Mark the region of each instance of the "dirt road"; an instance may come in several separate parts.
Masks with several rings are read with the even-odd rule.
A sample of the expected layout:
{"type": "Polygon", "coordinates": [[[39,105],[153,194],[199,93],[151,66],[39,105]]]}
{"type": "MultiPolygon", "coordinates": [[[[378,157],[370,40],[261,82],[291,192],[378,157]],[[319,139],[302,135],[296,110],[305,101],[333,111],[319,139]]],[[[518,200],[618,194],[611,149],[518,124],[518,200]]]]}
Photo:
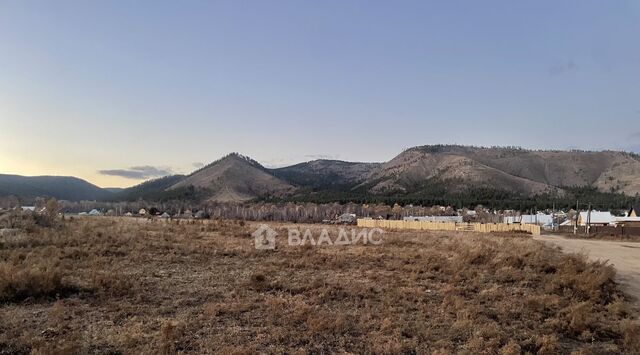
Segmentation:
{"type": "Polygon", "coordinates": [[[618,281],[624,290],[630,295],[635,297],[636,304],[640,306],[640,243],[598,240],[589,240],[565,238],[560,236],[550,235],[535,236],[534,239],[557,245],[562,248],[563,251],[571,253],[583,253],[588,255],[591,259],[598,260],[607,260],[616,268],[618,276],[618,281]]]}

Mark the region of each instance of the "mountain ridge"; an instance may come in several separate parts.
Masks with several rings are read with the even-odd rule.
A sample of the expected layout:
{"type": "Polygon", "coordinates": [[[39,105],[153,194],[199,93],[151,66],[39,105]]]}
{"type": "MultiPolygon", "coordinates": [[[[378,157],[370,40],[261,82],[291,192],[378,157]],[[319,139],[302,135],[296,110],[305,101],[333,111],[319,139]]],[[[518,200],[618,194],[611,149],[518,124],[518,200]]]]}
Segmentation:
{"type": "Polygon", "coordinates": [[[95,200],[109,198],[112,194],[109,190],[101,188],[77,177],[67,176],[53,176],[49,175],[37,176],[25,176],[9,174],[0,174],[0,196],[4,196],[13,195],[25,198],[46,197],[52,197],[63,200],[95,200]]]}
{"type": "MultiPolygon", "coordinates": [[[[313,200],[314,196],[337,196],[336,199],[365,199],[380,196],[421,196],[443,194],[454,194],[462,196],[472,190],[494,191],[522,198],[544,195],[561,196],[570,188],[589,188],[604,193],[621,193],[631,197],[640,193],[640,156],[633,153],[613,151],[590,151],[534,150],[515,147],[481,147],[457,145],[424,145],[406,149],[387,162],[373,163],[323,159],[313,160],[279,168],[266,168],[250,157],[237,153],[228,154],[187,175],[173,175],[145,182],[120,191],[103,189],[89,196],[101,199],[124,200],[148,199],[153,200],[188,199],[204,202],[241,202],[260,199],[295,200],[313,200]]],[[[0,196],[13,190],[6,186],[0,185],[0,196]]],[[[39,193],[36,185],[30,193],[39,193]]]]}

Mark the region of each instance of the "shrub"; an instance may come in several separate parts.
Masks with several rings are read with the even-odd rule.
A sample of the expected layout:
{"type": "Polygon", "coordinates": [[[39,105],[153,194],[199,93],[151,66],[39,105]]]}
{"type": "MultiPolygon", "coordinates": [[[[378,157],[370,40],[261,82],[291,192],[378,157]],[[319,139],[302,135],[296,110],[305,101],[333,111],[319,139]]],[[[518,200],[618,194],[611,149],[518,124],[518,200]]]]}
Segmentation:
{"type": "Polygon", "coordinates": [[[58,294],[65,293],[69,288],[62,283],[62,274],[59,268],[51,265],[43,264],[30,265],[24,262],[16,265],[6,262],[0,263],[0,301],[5,302],[10,302],[19,301],[29,297],[49,297],[58,294]]]}

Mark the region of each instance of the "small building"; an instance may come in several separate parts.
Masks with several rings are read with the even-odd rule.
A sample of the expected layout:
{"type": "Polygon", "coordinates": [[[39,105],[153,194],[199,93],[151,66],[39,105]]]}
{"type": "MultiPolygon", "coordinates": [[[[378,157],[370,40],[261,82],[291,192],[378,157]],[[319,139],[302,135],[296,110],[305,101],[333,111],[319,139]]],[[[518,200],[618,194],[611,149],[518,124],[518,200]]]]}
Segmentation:
{"type": "Polygon", "coordinates": [[[563,218],[563,219],[567,217],[567,213],[561,210],[553,213],[553,215],[556,219],[559,218],[563,218]]]}
{"type": "Polygon", "coordinates": [[[578,217],[578,225],[583,226],[588,225],[586,224],[593,225],[598,225],[602,226],[613,225],[615,224],[615,219],[613,215],[608,211],[604,212],[605,211],[581,211],[578,217]]]}
{"type": "Polygon", "coordinates": [[[97,209],[93,209],[87,214],[90,216],[99,216],[101,215],[101,211],[100,213],[97,209]]]}
{"type": "Polygon", "coordinates": [[[193,212],[189,209],[185,210],[181,213],[176,214],[177,219],[178,218],[181,218],[190,219],[194,217],[194,216],[193,212]]]}
{"type": "Polygon", "coordinates": [[[640,227],[640,216],[638,217],[614,217],[615,224],[616,226],[629,227],[640,227]]]}
{"type": "Polygon", "coordinates": [[[357,219],[357,218],[355,214],[347,213],[341,215],[337,218],[337,222],[340,223],[350,223],[348,224],[355,223],[357,219]]]}
{"type": "Polygon", "coordinates": [[[130,217],[134,215],[130,212],[127,212],[126,214],[125,212],[125,216],[130,217]]]}
{"type": "Polygon", "coordinates": [[[627,214],[628,217],[640,217],[640,205],[633,205],[630,209],[627,214]]]}
{"type": "Polygon", "coordinates": [[[166,212],[162,213],[159,217],[160,218],[170,218],[171,216],[166,212]]]}
{"type": "Polygon", "coordinates": [[[512,216],[508,216],[504,217],[504,223],[511,224],[533,224],[543,226],[552,226],[554,221],[553,215],[549,214],[537,213],[539,214],[530,215],[512,216]]]}
{"type": "Polygon", "coordinates": [[[147,214],[147,211],[143,208],[139,210],[138,213],[138,214],[143,216],[147,214]]]}

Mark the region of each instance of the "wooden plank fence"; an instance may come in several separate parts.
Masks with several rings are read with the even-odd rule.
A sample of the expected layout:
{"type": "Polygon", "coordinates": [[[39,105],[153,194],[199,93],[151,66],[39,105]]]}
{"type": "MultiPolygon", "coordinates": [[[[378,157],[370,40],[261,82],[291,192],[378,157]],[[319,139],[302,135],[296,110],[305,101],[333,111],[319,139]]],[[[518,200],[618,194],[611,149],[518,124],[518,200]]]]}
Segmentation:
{"type": "Polygon", "coordinates": [[[416,221],[390,220],[362,219],[357,219],[357,227],[370,228],[402,229],[423,230],[446,231],[462,231],[482,233],[503,232],[527,232],[533,235],[540,235],[541,228],[537,225],[531,224],[517,224],[495,223],[466,223],[444,222],[416,221]]]}

